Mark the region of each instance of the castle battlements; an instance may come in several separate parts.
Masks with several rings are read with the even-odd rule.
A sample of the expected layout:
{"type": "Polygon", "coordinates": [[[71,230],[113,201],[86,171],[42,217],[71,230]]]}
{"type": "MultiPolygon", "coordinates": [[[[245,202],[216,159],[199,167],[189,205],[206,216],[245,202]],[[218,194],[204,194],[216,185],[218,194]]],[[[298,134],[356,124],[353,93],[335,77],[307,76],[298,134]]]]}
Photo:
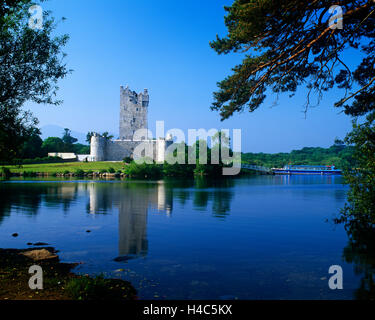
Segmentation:
{"type": "Polygon", "coordinates": [[[119,132],[119,139],[125,140],[129,140],[133,138],[134,132],[140,129],[148,129],[147,124],[148,109],[149,101],[149,97],[148,90],[144,89],[143,93],[138,94],[134,91],[130,90],[128,86],[124,87],[120,86],[120,109],[119,132]]]}
{"type": "Polygon", "coordinates": [[[124,105],[127,100],[129,103],[136,104],[142,107],[148,107],[149,101],[148,89],[144,89],[144,91],[140,93],[136,93],[136,91],[131,91],[127,85],[124,89],[124,87],[120,85],[120,98],[122,101],[124,105]]]}

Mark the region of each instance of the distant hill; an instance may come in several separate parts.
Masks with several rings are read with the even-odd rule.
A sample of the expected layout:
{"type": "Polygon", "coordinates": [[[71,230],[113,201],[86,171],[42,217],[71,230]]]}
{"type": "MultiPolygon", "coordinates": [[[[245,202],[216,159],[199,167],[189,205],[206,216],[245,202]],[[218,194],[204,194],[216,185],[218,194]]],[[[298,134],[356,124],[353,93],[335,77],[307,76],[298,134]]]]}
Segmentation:
{"type": "MultiPolygon", "coordinates": [[[[56,125],[47,125],[40,128],[41,132],[41,136],[43,140],[49,137],[59,137],[61,138],[63,136],[64,128],[56,125]]],[[[86,133],[79,132],[71,130],[71,134],[72,136],[78,139],[78,143],[85,144],[87,144],[86,139],[86,133]]]]}
{"type": "Polygon", "coordinates": [[[339,168],[343,168],[346,166],[354,166],[354,160],[352,157],[353,151],[353,147],[342,144],[336,144],[328,148],[312,147],[306,147],[299,150],[294,150],[289,153],[278,153],[274,154],[260,153],[242,153],[242,162],[250,164],[276,168],[280,168],[288,164],[297,165],[334,165],[339,168]]]}

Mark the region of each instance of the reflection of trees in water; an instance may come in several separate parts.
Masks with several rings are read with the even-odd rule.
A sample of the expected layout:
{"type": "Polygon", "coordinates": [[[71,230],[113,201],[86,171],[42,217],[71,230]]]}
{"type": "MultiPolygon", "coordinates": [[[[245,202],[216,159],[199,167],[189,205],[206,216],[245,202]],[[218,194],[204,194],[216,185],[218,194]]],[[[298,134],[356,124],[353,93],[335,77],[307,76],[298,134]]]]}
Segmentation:
{"type": "Polygon", "coordinates": [[[360,287],[355,292],[355,299],[375,299],[375,285],[374,281],[375,271],[375,226],[370,222],[361,220],[349,221],[345,226],[349,239],[347,246],[343,249],[343,256],[346,262],[354,264],[354,270],[357,275],[363,275],[360,281],[360,287]]]}
{"type": "Polygon", "coordinates": [[[144,181],[138,181],[123,183],[91,183],[88,187],[90,198],[88,206],[90,213],[103,213],[114,207],[118,208],[119,212],[119,256],[115,261],[122,261],[146,255],[148,250],[147,229],[147,218],[149,209],[153,208],[168,215],[172,214],[174,198],[178,200],[183,206],[187,200],[193,199],[193,205],[195,209],[199,208],[206,209],[210,202],[212,202],[213,215],[218,218],[222,218],[229,214],[231,200],[233,196],[232,192],[228,188],[234,185],[232,181],[215,181],[206,179],[192,180],[180,180],[167,180],[154,182],[144,181]]]}
{"type": "Polygon", "coordinates": [[[186,202],[191,199],[191,192],[186,190],[178,190],[174,191],[174,197],[178,202],[181,206],[185,206],[186,202]]]}
{"type": "Polygon", "coordinates": [[[71,202],[76,199],[78,187],[77,184],[70,184],[42,183],[0,183],[0,224],[5,216],[9,216],[13,212],[20,212],[26,215],[35,215],[37,214],[42,202],[44,206],[51,207],[62,206],[64,211],[68,212],[71,202]]]}
{"type": "Polygon", "coordinates": [[[338,222],[344,222],[349,238],[349,244],[344,251],[344,255],[347,260],[355,264],[355,270],[359,273],[363,274],[360,287],[356,292],[356,297],[363,299],[375,299],[374,278],[375,265],[374,261],[375,251],[375,169],[375,113],[374,111],[366,116],[366,121],[360,124],[356,122],[353,125],[353,130],[346,137],[346,143],[354,146],[352,158],[353,158],[354,167],[344,169],[345,182],[350,186],[347,196],[347,201],[338,222]]]}
{"type": "Polygon", "coordinates": [[[77,195],[80,188],[84,188],[86,185],[80,185],[76,183],[68,183],[70,184],[57,185],[55,184],[50,186],[47,191],[42,197],[43,204],[47,207],[51,207],[62,206],[64,213],[68,213],[72,203],[77,199],[77,195]]]}
{"type": "Polygon", "coordinates": [[[213,179],[202,177],[196,177],[194,181],[194,185],[196,189],[209,188],[230,188],[234,187],[235,183],[236,183],[234,179],[230,178],[225,178],[219,179],[221,178],[213,179]]]}
{"type": "Polygon", "coordinates": [[[163,182],[167,188],[180,188],[184,189],[191,188],[201,189],[210,188],[229,188],[233,186],[238,183],[238,180],[235,180],[229,177],[225,178],[218,178],[214,179],[212,178],[208,178],[204,176],[197,176],[193,179],[179,178],[164,178],[163,182]]]}
{"type": "Polygon", "coordinates": [[[230,204],[233,197],[233,193],[231,189],[234,186],[235,182],[234,180],[229,178],[223,179],[210,179],[202,178],[198,177],[195,181],[194,199],[193,203],[194,203],[195,208],[202,210],[207,208],[210,201],[212,202],[212,208],[213,216],[221,219],[226,217],[230,212],[230,204]]]}
{"type": "Polygon", "coordinates": [[[9,183],[1,183],[0,186],[0,222],[13,211],[19,212],[21,209],[24,214],[30,215],[37,214],[42,195],[39,189],[34,187],[29,189],[24,186],[16,185],[9,183]]]}
{"type": "Polygon", "coordinates": [[[173,202],[175,198],[184,206],[187,200],[192,200],[193,207],[204,209],[211,205],[214,217],[222,218],[229,214],[231,201],[234,195],[230,189],[235,184],[232,179],[213,180],[202,178],[198,178],[194,180],[152,181],[112,182],[98,182],[76,183],[59,182],[31,183],[8,183],[0,184],[0,193],[2,201],[0,203],[0,222],[7,215],[18,210],[25,214],[36,215],[41,206],[52,208],[61,207],[66,213],[70,209],[72,202],[76,202],[78,196],[88,194],[87,213],[94,214],[100,213],[104,214],[109,213],[113,209],[119,209],[119,255],[124,257],[124,259],[146,255],[148,250],[147,229],[147,220],[148,210],[152,208],[171,216],[173,209],[173,202]]]}
{"type": "Polygon", "coordinates": [[[371,175],[363,174],[347,174],[346,179],[350,184],[350,188],[347,194],[347,202],[341,213],[340,217],[335,221],[338,223],[343,223],[349,239],[348,244],[344,249],[343,255],[346,261],[354,264],[354,270],[356,274],[362,275],[360,286],[355,292],[356,299],[375,299],[375,286],[374,282],[375,268],[375,202],[374,181],[371,175]]]}
{"type": "Polygon", "coordinates": [[[226,190],[221,189],[217,190],[196,190],[194,193],[194,198],[193,202],[195,209],[202,210],[206,210],[208,206],[209,202],[212,202],[212,208],[213,216],[219,218],[225,218],[230,212],[230,206],[233,196],[233,192],[226,190]]]}
{"type": "Polygon", "coordinates": [[[211,192],[204,190],[196,190],[194,193],[193,206],[194,204],[195,209],[200,210],[204,210],[206,209],[208,204],[209,198],[211,198],[211,192]]]}
{"type": "Polygon", "coordinates": [[[185,206],[188,200],[193,199],[193,205],[195,209],[201,211],[206,210],[210,202],[212,202],[212,206],[213,216],[219,218],[225,218],[230,212],[230,205],[233,198],[233,193],[231,189],[239,181],[230,178],[216,179],[212,179],[204,177],[195,177],[195,179],[187,180],[180,179],[176,180],[165,180],[166,189],[173,188],[173,198],[177,200],[182,206],[185,206]]]}
{"type": "Polygon", "coordinates": [[[213,211],[213,215],[218,218],[225,218],[230,212],[230,205],[233,197],[233,193],[228,191],[218,190],[213,193],[213,205],[212,209],[213,211]]]}

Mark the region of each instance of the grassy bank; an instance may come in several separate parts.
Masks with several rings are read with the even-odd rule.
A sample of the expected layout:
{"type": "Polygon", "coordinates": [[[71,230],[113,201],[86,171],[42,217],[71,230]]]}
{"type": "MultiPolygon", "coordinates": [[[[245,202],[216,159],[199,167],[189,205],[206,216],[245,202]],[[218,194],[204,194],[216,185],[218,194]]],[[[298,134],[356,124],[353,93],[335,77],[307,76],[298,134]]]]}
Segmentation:
{"type": "MultiPolygon", "coordinates": [[[[148,164],[144,163],[138,164],[132,160],[130,163],[118,162],[111,162],[83,162],[61,163],[37,164],[31,164],[20,166],[12,166],[0,167],[0,176],[4,179],[8,179],[12,177],[21,177],[25,178],[38,177],[70,178],[74,177],[94,179],[99,178],[109,179],[118,178],[153,179],[158,179],[171,177],[178,178],[193,178],[201,176],[210,177],[222,177],[223,173],[223,164],[175,164],[171,165],[167,163],[161,164],[152,163],[148,164]]],[[[254,171],[242,170],[240,174],[254,174],[254,171]]]]}
{"type": "Polygon", "coordinates": [[[148,164],[144,163],[138,164],[133,161],[129,163],[119,162],[107,162],[82,162],[60,163],[36,164],[30,164],[19,166],[4,166],[0,168],[2,177],[8,178],[14,176],[32,177],[41,176],[68,177],[101,177],[105,178],[112,177],[123,177],[145,179],[156,179],[164,177],[182,177],[207,176],[222,176],[222,165],[210,164],[204,165],[200,164],[194,165],[189,164],[185,165],[176,164],[170,165],[166,163],[162,164],[148,164]]]}
{"type": "Polygon", "coordinates": [[[54,249],[50,247],[45,247],[41,248],[19,249],[0,249],[0,300],[132,300],[136,299],[136,291],[129,282],[118,279],[105,279],[100,276],[95,278],[73,274],[71,270],[76,264],[61,263],[54,249]],[[31,290],[28,283],[31,276],[28,272],[29,267],[35,264],[43,268],[43,289],[31,290]]]}
{"type": "Polygon", "coordinates": [[[62,173],[66,171],[73,172],[78,170],[89,171],[96,171],[107,170],[112,167],[115,171],[119,170],[123,170],[125,165],[124,162],[106,162],[80,162],[58,163],[34,164],[30,164],[19,166],[3,166],[11,170],[12,173],[32,172],[49,173],[62,173]]]}

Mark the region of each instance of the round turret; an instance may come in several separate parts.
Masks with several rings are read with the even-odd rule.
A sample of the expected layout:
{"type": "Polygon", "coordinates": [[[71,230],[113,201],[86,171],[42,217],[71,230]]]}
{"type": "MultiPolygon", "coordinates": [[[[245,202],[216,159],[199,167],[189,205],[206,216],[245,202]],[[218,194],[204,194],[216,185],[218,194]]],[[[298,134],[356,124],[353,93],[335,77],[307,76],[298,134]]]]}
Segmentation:
{"type": "Polygon", "coordinates": [[[91,136],[90,150],[90,154],[93,158],[94,161],[105,161],[106,141],[107,140],[98,134],[96,132],[95,134],[91,136]]]}

